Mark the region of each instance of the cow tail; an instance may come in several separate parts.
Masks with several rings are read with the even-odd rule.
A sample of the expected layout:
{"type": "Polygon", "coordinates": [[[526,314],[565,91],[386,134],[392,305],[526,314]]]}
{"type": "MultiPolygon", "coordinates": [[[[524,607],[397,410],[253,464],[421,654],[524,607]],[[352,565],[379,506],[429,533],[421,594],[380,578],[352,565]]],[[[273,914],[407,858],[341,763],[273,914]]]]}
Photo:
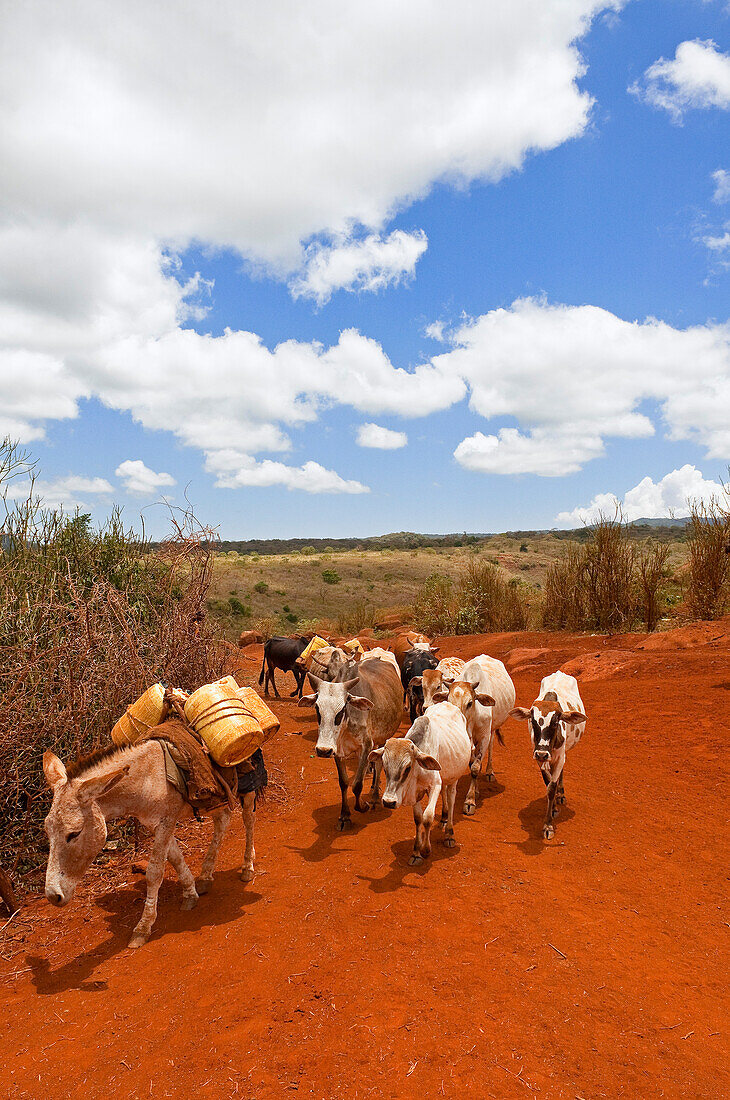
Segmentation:
{"type": "Polygon", "coordinates": [[[264,679],[266,664],[267,653],[266,650],[267,648],[265,644],[264,649],[264,653],[261,671],[258,682],[260,686],[264,681],[264,679]]]}

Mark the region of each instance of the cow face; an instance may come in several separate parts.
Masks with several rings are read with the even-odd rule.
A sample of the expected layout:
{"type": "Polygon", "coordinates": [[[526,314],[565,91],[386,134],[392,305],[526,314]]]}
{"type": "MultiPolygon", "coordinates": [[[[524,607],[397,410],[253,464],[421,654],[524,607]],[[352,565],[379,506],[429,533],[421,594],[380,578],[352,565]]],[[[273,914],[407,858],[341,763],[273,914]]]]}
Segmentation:
{"type": "Polygon", "coordinates": [[[534,758],[541,768],[549,767],[553,758],[564,744],[566,735],[565,724],[586,721],[585,715],[577,711],[563,711],[557,699],[548,698],[535,701],[531,708],[515,708],[508,716],[529,722],[534,758]]]}
{"type": "Polygon", "coordinates": [[[367,712],[373,705],[371,700],[353,694],[352,689],[359,683],[359,676],[340,683],[333,683],[322,680],[310,673],[308,677],[316,693],[301,697],[298,706],[314,706],[318,722],[318,737],[316,745],[316,754],[321,757],[328,757],[338,753],[338,746],[345,718],[350,732],[356,737],[360,727],[365,727],[367,723],[367,712]]]}
{"type": "Polygon", "coordinates": [[[487,707],[492,707],[496,705],[495,699],[490,695],[477,691],[471,683],[464,681],[455,681],[448,690],[448,695],[443,689],[434,695],[434,702],[444,701],[446,698],[461,711],[466,721],[468,730],[472,734],[474,721],[477,716],[477,704],[487,707]]]}
{"type": "Polygon", "coordinates": [[[372,751],[368,760],[375,765],[380,760],[385,778],[385,787],[382,799],[383,807],[390,809],[394,809],[404,804],[413,806],[423,794],[423,771],[440,771],[440,765],[434,757],[420,752],[409,738],[390,738],[383,747],[372,751]]]}

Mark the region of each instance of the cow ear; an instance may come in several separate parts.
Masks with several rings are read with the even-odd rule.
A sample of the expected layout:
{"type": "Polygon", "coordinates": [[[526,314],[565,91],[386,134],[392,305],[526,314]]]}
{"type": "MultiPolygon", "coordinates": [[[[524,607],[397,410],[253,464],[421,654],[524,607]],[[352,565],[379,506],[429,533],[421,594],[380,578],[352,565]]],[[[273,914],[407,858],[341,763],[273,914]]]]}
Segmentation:
{"type": "Polygon", "coordinates": [[[51,750],[45,750],[42,763],[44,774],[47,783],[50,788],[54,788],[56,784],[67,780],[67,775],[65,767],[60,759],[51,750]]]}
{"type": "Polygon", "coordinates": [[[496,700],[492,696],[485,693],[481,693],[475,692],[475,699],[481,704],[488,707],[494,707],[496,704],[496,700]]]}
{"type": "Polygon", "coordinates": [[[440,651],[440,647],[433,647],[432,645],[431,650],[431,654],[436,654],[440,651]]]}
{"type": "Polygon", "coordinates": [[[374,764],[382,760],[384,752],[384,747],[380,747],[372,750],[369,754],[368,759],[369,763],[373,763],[374,764]]]}
{"type": "Polygon", "coordinates": [[[347,700],[347,704],[359,710],[366,711],[371,709],[374,705],[372,701],[364,697],[348,695],[347,700]]]}
{"type": "Polygon", "coordinates": [[[109,791],[128,774],[129,768],[128,764],[123,767],[96,777],[87,780],[81,783],[77,792],[77,797],[80,804],[85,805],[109,791]]]}
{"type": "Polygon", "coordinates": [[[575,710],[569,711],[561,711],[561,720],[569,724],[581,723],[587,721],[586,716],[579,711],[575,710]]]}
{"type": "Polygon", "coordinates": [[[529,720],[531,713],[530,709],[520,707],[516,707],[509,713],[508,718],[511,718],[519,720],[529,720]]]}
{"type": "Polygon", "coordinates": [[[302,695],[298,701],[298,707],[314,706],[317,700],[317,694],[302,695]]]}
{"type": "Polygon", "coordinates": [[[441,768],[439,763],[433,756],[425,754],[418,753],[416,759],[420,766],[426,770],[431,770],[440,772],[441,768]]]}
{"type": "Polygon", "coordinates": [[[422,687],[423,680],[422,676],[414,676],[409,682],[409,691],[413,687],[422,687]]]}
{"type": "Polygon", "coordinates": [[[449,692],[444,690],[440,690],[433,694],[432,701],[436,703],[449,700],[448,699],[449,692]]]}

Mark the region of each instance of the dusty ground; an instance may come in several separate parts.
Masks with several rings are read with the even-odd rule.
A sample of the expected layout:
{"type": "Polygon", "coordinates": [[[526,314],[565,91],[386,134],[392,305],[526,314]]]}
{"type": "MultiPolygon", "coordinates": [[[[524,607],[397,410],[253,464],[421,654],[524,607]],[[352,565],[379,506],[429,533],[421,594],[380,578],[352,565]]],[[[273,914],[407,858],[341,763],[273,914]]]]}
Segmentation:
{"type": "MultiPolygon", "coordinates": [[[[244,888],[236,876],[242,846],[238,822],[224,845],[216,889],[191,913],[179,912],[179,889],[172,876],[164,883],[155,937],[137,953],[124,950],[144,890],[123,858],[94,872],[72,906],[58,913],[41,900],[31,904],[5,929],[0,946],[0,1087],[8,1097],[280,1097],[290,1092],[313,1097],[619,1097],[729,1097],[728,1036],[729,879],[728,722],[730,715],[730,641],[726,624],[639,650],[644,640],[530,635],[444,640],[443,653],[511,655],[519,702],[530,703],[542,675],[562,665],[580,668],[589,724],[566,769],[567,805],[552,842],[542,842],[543,788],[522,723],[505,724],[506,749],[495,749],[496,784],[487,789],[475,818],[456,818],[457,848],[447,851],[437,841],[429,867],[408,868],[413,822],[407,810],[359,815],[352,833],[335,832],[339,800],[334,765],[313,756],[314,723],[311,713],[282,702],[283,732],[268,751],[285,776],[288,791],[259,808],[256,881],[244,888]]],[[[194,826],[186,830],[188,857],[197,866],[203,834],[194,826]]],[[[242,661],[250,677],[258,664],[242,661]]]]}

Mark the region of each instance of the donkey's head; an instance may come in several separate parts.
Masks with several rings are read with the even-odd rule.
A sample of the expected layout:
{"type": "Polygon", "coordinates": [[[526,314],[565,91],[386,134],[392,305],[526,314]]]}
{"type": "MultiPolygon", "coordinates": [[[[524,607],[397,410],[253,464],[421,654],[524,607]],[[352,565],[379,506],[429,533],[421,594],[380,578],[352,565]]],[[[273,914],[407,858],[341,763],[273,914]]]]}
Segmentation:
{"type": "Polygon", "coordinates": [[[108,769],[100,773],[96,767],[93,775],[69,778],[63,763],[53,752],[45,751],[43,759],[44,776],[53,793],[53,802],[44,823],[50,846],[45,885],[45,895],[49,902],[60,907],[66,905],[72,898],[78,884],[90,864],[103,847],[107,837],[106,821],[96,799],[109,790],[126,775],[129,766],[111,760],[108,769]]]}

